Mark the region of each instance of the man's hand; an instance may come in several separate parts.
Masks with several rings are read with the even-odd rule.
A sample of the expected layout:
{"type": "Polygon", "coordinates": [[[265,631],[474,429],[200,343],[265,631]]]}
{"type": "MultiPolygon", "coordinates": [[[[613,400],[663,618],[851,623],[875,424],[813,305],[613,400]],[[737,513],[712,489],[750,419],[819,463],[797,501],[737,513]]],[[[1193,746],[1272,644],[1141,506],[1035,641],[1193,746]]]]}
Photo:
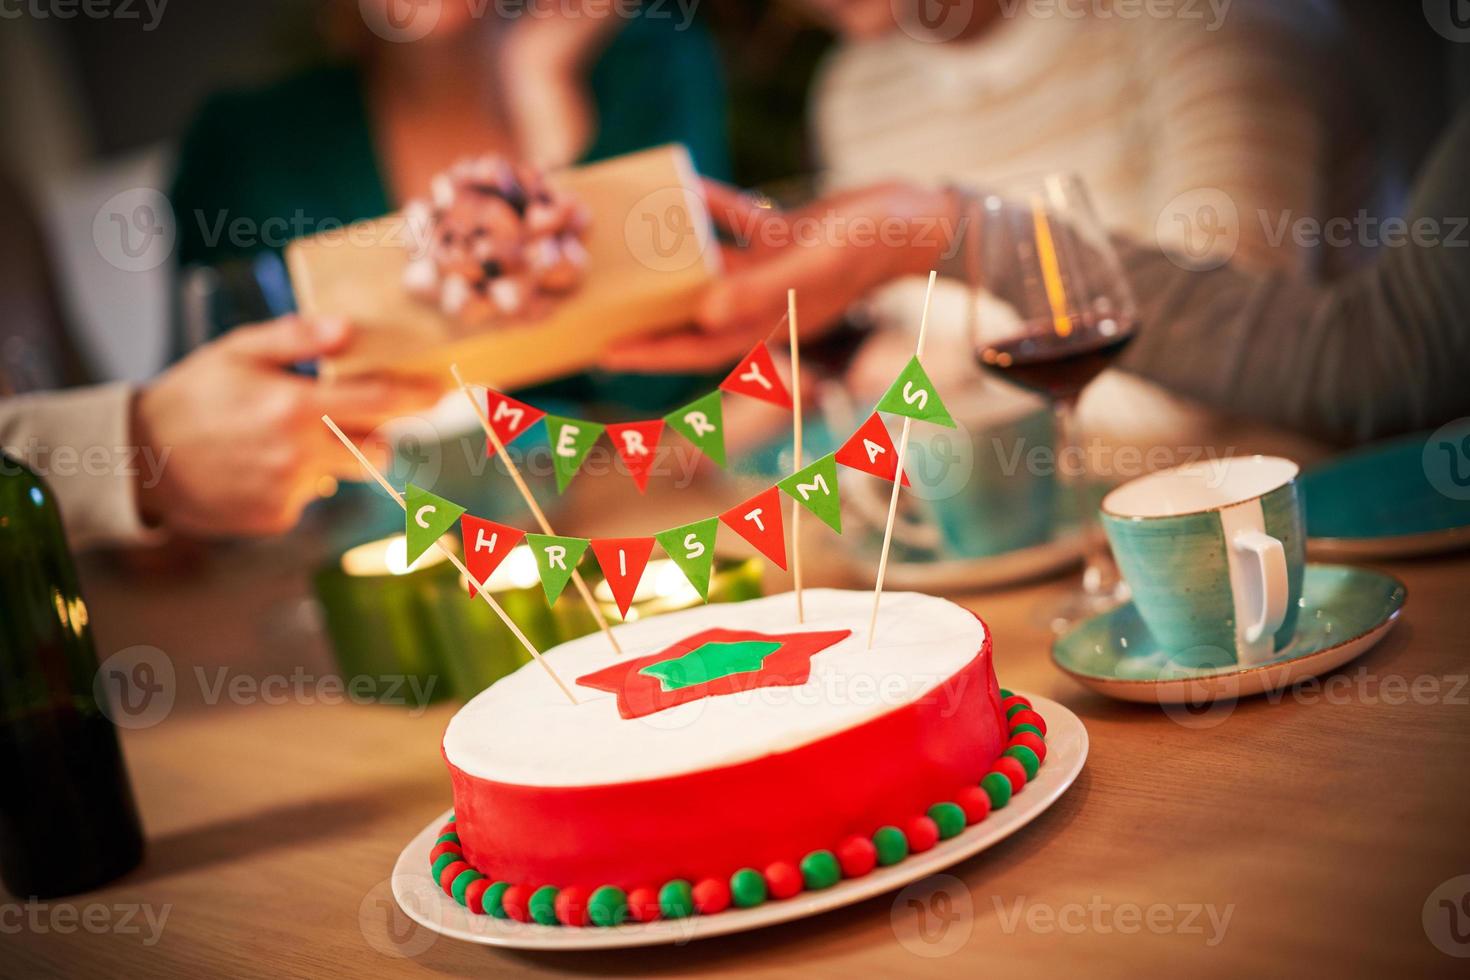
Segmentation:
{"type": "Polygon", "coordinates": [[[884,283],[904,275],[928,272],[951,245],[952,230],[959,227],[954,205],[947,194],[899,184],[883,184],[830,196],[792,213],[761,206],[753,198],[725,185],[706,181],[706,196],[714,223],[736,239],[736,244],[722,249],[727,274],[706,291],[690,329],[629,341],[613,346],[603,357],[602,365],[613,370],[654,373],[713,370],[731,364],[777,327],[787,308],[787,289],[797,289],[799,324],[802,339],[815,339],[833,327],[851,304],[884,283]]]}
{"type": "MultiPolygon", "coordinates": [[[[287,366],[337,352],[347,347],[351,327],[338,320],[312,320],[293,316],[236,330],[191,354],[139,393],[134,403],[132,425],[135,444],[150,447],[163,464],[157,484],[138,488],[138,505],[142,518],[151,525],[203,536],[281,533],[293,527],[305,506],[318,495],[321,477],[364,478],[359,466],[321,422],[320,415],[329,414],[352,438],[361,441],[388,419],[432,406],[440,392],[431,387],[397,380],[349,380],[330,384],[288,372],[287,366]]],[[[383,446],[366,446],[369,456],[386,454],[383,446]]]]}

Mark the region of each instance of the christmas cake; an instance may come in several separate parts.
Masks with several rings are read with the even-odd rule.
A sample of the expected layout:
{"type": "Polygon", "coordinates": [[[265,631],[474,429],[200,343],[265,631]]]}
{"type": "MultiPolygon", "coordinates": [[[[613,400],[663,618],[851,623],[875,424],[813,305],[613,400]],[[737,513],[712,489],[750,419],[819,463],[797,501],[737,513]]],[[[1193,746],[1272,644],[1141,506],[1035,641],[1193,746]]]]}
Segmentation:
{"type": "Polygon", "coordinates": [[[807,589],[803,624],[789,593],[734,605],[710,605],[618,627],[623,654],[617,657],[600,634],[574,640],[544,654],[557,672],[572,679],[579,704],[570,704],[541,670],[529,665],[482,692],[454,715],[442,740],[453,789],[454,814],[429,857],[436,882],[474,913],[548,925],[605,926],[748,907],[833,885],[934,846],[1003,805],[1035,775],[1045,756],[1045,724],[1025,700],[1000,689],[992,667],[990,634],[974,613],[942,599],[914,593],[886,594],[874,645],[867,645],[872,593],[807,589]]]}

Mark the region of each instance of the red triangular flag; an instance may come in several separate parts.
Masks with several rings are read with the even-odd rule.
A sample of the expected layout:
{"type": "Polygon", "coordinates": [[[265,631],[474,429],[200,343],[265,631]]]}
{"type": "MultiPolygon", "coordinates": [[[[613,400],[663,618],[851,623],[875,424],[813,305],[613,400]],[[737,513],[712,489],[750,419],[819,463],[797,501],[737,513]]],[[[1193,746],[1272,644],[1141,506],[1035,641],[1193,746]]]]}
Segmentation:
{"type": "Polygon", "coordinates": [[[640,492],[645,492],[651,470],[656,459],[659,440],[665,423],[662,418],[647,421],[615,424],[608,424],[606,430],[640,492]]]}
{"type": "Polygon", "coordinates": [[[627,618],[627,613],[655,543],[655,538],[592,539],[591,546],[623,618],[627,618]]]}
{"type": "Polygon", "coordinates": [[[790,410],[792,406],[791,396],[780,376],[771,355],[764,342],[756,345],[719,385],[721,390],[764,400],[790,410]]]}
{"type": "Polygon", "coordinates": [[[782,503],[778,488],[774,486],[720,515],[721,520],[753,545],[765,556],[784,571],[787,567],[784,528],[781,515],[782,503]]]}
{"type": "MultiPolygon", "coordinates": [[[[491,426],[503,445],[508,445],[544,417],[545,412],[494,390],[486,389],[486,413],[491,426]]],[[[494,444],[487,438],[487,455],[493,456],[495,452],[494,444]]]]}
{"type": "Polygon", "coordinates": [[[496,569],[523,538],[525,533],[521,530],[465,513],[460,518],[466,566],[472,580],[469,590],[472,596],[477,590],[475,583],[485,583],[496,569]]]}
{"type": "MultiPolygon", "coordinates": [[[[843,445],[835,454],[836,463],[891,481],[897,469],[897,453],[889,433],[879,414],[875,412],[863,424],[843,445]]],[[[911,485],[908,476],[904,472],[902,480],[904,486],[911,485]]]]}

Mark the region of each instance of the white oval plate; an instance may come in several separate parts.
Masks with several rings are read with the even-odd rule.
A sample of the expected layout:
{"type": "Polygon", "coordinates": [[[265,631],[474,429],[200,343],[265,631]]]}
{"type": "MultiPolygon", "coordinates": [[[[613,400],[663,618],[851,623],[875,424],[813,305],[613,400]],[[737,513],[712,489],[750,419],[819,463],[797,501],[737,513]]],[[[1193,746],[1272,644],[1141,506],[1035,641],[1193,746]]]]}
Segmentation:
{"type": "Polygon", "coordinates": [[[531,950],[583,950],[687,943],[692,940],[745,931],[814,915],[894,890],[953,865],[1009,837],[1049,808],[1073,783],[1083,767],[1088,751],[1088,735],[1078,716],[1051,699],[1027,695],[1047,723],[1047,757],[1038,774],[1005,808],[992,812],[986,819],[926,852],[818,892],[803,892],[789,900],[771,901],[751,909],[730,909],[712,916],[627,924],[610,928],[545,926],[474,914],[444,893],[430,877],[428,855],[450,810],[436,818],[409,842],[396,862],[391,881],[393,895],[404,912],[417,923],[440,934],[478,944],[531,950]]]}

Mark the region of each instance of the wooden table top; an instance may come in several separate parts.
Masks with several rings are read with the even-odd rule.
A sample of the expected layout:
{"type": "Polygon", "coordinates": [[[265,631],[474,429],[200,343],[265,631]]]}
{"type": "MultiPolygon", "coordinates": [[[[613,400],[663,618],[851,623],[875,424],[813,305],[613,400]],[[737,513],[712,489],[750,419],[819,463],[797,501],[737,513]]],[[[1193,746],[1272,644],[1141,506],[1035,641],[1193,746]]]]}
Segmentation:
{"type": "MultiPolygon", "coordinates": [[[[672,948],[555,955],[498,951],[438,937],[413,925],[391,902],[387,878],[403,845],[451,802],[438,741],[454,705],[412,710],[371,705],[208,701],[223,674],[254,678],[331,671],[321,636],[302,626],[309,562],[283,560],[291,539],[217,554],[204,571],[163,581],[88,563],[85,576],[100,655],[137,643],[166,650],[178,673],[178,702],[162,723],[124,733],[124,745],[150,843],[145,865],[110,888],[48,905],[39,924],[16,929],[15,905],[0,923],[0,972],[17,976],[371,975],[418,976],[737,974],[743,976],[1147,975],[1177,964],[1198,975],[1463,974],[1464,964],[1430,943],[1422,917],[1450,915],[1430,896],[1447,880],[1470,873],[1470,654],[1470,556],[1384,565],[1409,586],[1402,621],[1379,647],[1340,671],[1346,683],[1243,703],[1191,725],[1155,708],[1116,703],[1079,687],[1053,666],[1039,611],[1071,585],[1071,577],[957,600],[983,614],[995,633],[997,671],[1005,686],[1055,698],[1082,717],[1092,749],[1079,781],[1055,806],[1013,838],[951,869],[927,912],[883,896],[802,922],[672,948]],[[105,928],[90,932],[65,915],[95,915],[105,928]],[[79,911],[46,919],[67,904],[79,911]]],[[[1460,955],[1470,955],[1469,898],[1459,914],[1460,955]]]]}

